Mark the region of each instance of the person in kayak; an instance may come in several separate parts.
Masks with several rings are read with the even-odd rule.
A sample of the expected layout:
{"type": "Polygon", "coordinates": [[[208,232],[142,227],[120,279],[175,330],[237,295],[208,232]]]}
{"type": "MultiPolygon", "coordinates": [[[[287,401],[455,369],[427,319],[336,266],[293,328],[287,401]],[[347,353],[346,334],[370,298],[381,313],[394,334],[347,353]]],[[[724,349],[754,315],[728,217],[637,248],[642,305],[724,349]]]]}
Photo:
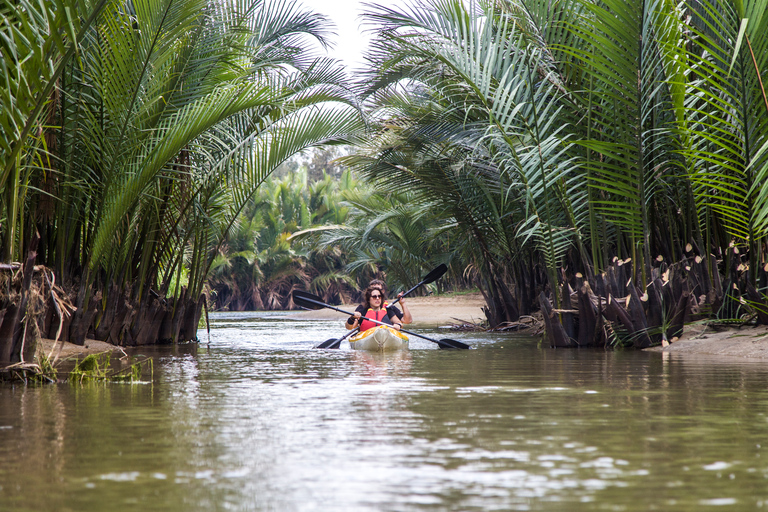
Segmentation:
{"type": "MultiPolygon", "coordinates": [[[[403,292],[400,292],[397,297],[401,300],[399,302],[402,307],[402,311],[395,305],[390,306],[386,302],[382,305],[388,310],[389,317],[397,316],[401,320],[402,324],[408,324],[412,323],[412,316],[407,306],[403,297],[403,292]]],[[[384,281],[377,279],[370,280],[369,286],[372,287],[377,288],[386,294],[384,281]]]]}
{"type": "Polygon", "coordinates": [[[373,319],[391,326],[399,331],[402,326],[401,320],[395,315],[390,316],[388,310],[383,305],[385,302],[385,296],[383,291],[376,287],[369,286],[365,291],[364,298],[364,302],[356,310],[353,316],[349,317],[345,325],[347,329],[354,329],[359,327],[362,332],[378,325],[380,325],[367,320],[367,318],[373,319]]]}

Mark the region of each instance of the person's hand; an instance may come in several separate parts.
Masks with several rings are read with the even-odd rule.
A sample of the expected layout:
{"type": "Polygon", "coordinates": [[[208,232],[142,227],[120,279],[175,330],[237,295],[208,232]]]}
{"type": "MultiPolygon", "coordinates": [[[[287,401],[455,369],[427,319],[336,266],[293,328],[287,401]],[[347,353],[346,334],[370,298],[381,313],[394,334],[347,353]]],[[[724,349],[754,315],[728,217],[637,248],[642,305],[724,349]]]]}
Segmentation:
{"type": "Polygon", "coordinates": [[[355,317],[355,320],[359,320],[361,317],[362,316],[360,312],[356,310],[353,316],[355,317]]]}
{"type": "Polygon", "coordinates": [[[400,292],[397,296],[397,299],[398,297],[400,303],[403,304],[404,302],[404,292],[400,292]]]}
{"type": "Polygon", "coordinates": [[[396,324],[393,324],[393,327],[397,329],[399,332],[401,329],[402,325],[398,323],[394,323],[396,324]]]}

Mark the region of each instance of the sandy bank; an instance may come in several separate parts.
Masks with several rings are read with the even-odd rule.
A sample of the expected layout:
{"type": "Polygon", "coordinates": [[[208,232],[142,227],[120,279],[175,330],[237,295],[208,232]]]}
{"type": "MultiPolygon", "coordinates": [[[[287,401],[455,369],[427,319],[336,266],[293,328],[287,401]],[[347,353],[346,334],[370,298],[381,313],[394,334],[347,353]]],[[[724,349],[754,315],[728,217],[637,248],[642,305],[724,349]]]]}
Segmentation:
{"type": "MultiPolygon", "coordinates": [[[[463,295],[418,297],[406,299],[406,304],[414,318],[411,326],[440,326],[467,323],[481,323],[486,319],[482,309],[485,303],[480,293],[463,295]]],[[[313,311],[305,311],[291,316],[294,318],[339,320],[341,325],[347,318],[341,313],[328,309],[322,309],[313,311]]],[[[357,304],[336,306],[340,309],[351,312],[355,310],[357,304]]]]}
{"type": "MultiPolygon", "coordinates": [[[[56,358],[58,353],[58,359],[78,358],[82,358],[90,354],[100,353],[110,351],[122,351],[121,347],[116,346],[102,341],[87,339],[83,346],[78,345],[67,342],[58,342],[51,356],[56,358]]],[[[48,356],[54,348],[54,341],[50,339],[41,339],[38,344],[38,352],[48,356]]]]}
{"type": "Polygon", "coordinates": [[[768,327],[762,326],[729,327],[725,328],[700,325],[688,325],[683,335],[678,341],[672,343],[667,347],[654,347],[646,350],[677,354],[692,354],[711,355],[723,357],[731,357],[755,360],[768,360],[768,327]]]}

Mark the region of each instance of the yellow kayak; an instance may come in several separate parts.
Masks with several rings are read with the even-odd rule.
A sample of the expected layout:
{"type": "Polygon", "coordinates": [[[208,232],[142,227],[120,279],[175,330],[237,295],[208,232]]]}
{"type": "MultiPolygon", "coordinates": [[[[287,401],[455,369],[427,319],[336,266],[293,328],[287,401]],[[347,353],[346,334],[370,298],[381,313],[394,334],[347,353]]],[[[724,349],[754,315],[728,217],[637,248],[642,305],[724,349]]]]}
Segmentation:
{"type": "Polygon", "coordinates": [[[367,330],[356,335],[350,338],[349,341],[351,348],[356,350],[379,351],[391,351],[407,349],[409,341],[408,337],[391,327],[380,325],[367,330]]]}

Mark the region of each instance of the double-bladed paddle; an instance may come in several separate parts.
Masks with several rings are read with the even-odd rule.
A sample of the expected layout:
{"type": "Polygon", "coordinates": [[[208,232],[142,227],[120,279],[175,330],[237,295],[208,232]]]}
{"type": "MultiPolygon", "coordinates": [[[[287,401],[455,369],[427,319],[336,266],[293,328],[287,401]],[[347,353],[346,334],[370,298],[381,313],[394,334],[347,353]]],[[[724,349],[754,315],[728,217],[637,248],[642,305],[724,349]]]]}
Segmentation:
{"type": "MultiPolygon", "coordinates": [[[[435,281],[447,272],[447,265],[441,263],[440,265],[427,274],[420,282],[405,292],[392,303],[388,307],[393,306],[402,299],[401,298],[406,296],[422,285],[429,284],[435,281]]],[[[323,342],[316,346],[315,348],[339,349],[341,342],[352,334],[360,331],[356,329],[354,329],[339,339],[330,339],[323,342]]]]}
{"type": "MultiPolygon", "coordinates": [[[[346,311],[324,303],[321,298],[311,293],[295,290],[293,293],[293,301],[298,305],[312,309],[328,308],[350,316],[353,314],[346,311]]],[[[445,339],[437,340],[402,329],[399,330],[401,332],[427,340],[437,344],[442,349],[469,349],[469,346],[461,342],[450,339],[445,339]]],[[[382,322],[368,318],[370,322],[380,325],[389,325],[382,322]]]]}

